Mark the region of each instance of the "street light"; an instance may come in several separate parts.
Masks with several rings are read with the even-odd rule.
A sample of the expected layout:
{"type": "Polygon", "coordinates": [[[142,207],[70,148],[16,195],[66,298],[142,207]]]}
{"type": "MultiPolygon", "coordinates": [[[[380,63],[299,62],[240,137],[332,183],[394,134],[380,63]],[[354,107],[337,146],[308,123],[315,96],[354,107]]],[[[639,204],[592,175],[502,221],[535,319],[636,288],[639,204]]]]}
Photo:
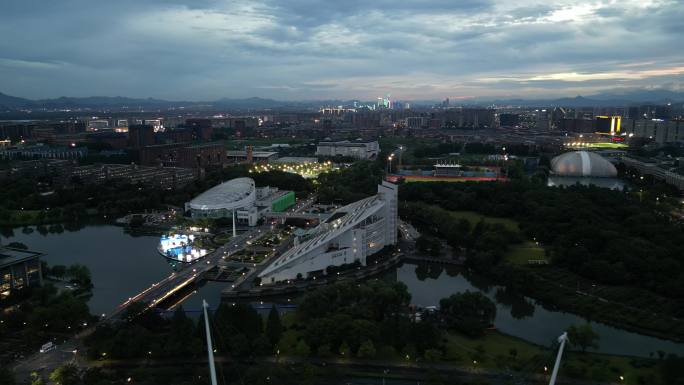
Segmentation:
{"type": "Polygon", "coordinates": [[[393,158],[393,154],[389,156],[388,157],[388,168],[387,173],[390,174],[391,172],[391,163],[393,158]]]}

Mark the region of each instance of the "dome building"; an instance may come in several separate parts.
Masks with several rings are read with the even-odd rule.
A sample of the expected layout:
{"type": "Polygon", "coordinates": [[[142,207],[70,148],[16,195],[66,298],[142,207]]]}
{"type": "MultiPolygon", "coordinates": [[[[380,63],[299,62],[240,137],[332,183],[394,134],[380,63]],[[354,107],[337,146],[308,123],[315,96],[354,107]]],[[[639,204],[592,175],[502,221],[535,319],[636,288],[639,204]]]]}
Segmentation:
{"type": "Polygon", "coordinates": [[[550,164],[551,170],[556,176],[569,177],[602,177],[609,178],[617,176],[617,171],[614,165],[604,158],[596,153],[585,151],[575,151],[562,154],[552,159],[550,164]]]}
{"type": "Polygon", "coordinates": [[[185,204],[185,210],[193,219],[206,218],[233,218],[233,235],[236,231],[236,223],[241,225],[256,226],[260,218],[270,212],[282,212],[295,204],[295,192],[282,190],[272,187],[256,187],[254,180],[250,178],[242,177],[224,182],[206,191],[185,204]]]}

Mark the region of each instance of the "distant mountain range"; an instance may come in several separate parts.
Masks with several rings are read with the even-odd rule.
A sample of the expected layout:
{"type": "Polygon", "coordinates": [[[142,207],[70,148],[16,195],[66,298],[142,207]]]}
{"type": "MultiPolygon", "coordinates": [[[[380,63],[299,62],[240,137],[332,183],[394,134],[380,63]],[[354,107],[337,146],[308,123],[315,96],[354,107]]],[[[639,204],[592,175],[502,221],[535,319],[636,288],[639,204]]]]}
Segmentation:
{"type": "Polygon", "coordinates": [[[680,92],[662,89],[654,90],[648,90],[635,89],[631,90],[618,91],[595,94],[586,97],[581,96],[551,99],[519,99],[515,98],[509,99],[478,99],[473,103],[489,105],[510,105],[548,107],[556,106],[571,107],[597,107],[620,106],[635,104],[660,104],[684,102],[684,92],[680,92]]]}
{"type": "MultiPolygon", "coordinates": [[[[34,110],[49,110],[72,109],[97,110],[108,109],[121,111],[125,110],[138,111],[142,109],[171,109],[175,108],[251,110],[260,109],[314,109],[324,106],[351,105],[354,101],[346,100],[284,101],[255,97],[239,99],[224,98],[213,101],[200,102],[182,101],[172,101],[150,98],[145,99],[139,98],[94,96],[90,97],[62,97],[51,99],[32,100],[8,95],[0,93],[0,111],[14,111],[27,109],[34,110]]],[[[675,103],[684,101],[684,92],[680,92],[668,90],[635,90],[595,94],[587,97],[579,96],[572,98],[544,99],[524,99],[520,98],[502,99],[490,99],[480,98],[471,100],[465,104],[492,105],[508,105],[549,107],[553,106],[580,107],[621,106],[640,103],[651,103],[660,104],[670,102],[675,103]]],[[[440,102],[422,101],[415,101],[413,105],[433,105],[440,102]]]]}
{"type": "Polygon", "coordinates": [[[280,108],[288,106],[293,106],[299,103],[283,102],[269,99],[257,98],[233,99],[221,99],[216,101],[206,102],[180,101],[171,101],[151,98],[143,99],[139,98],[95,96],[89,97],[62,97],[51,99],[34,100],[16,97],[0,93],[0,110],[41,109],[104,109],[127,110],[154,109],[189,108],[226,108],[245,109],[280,108]]]}

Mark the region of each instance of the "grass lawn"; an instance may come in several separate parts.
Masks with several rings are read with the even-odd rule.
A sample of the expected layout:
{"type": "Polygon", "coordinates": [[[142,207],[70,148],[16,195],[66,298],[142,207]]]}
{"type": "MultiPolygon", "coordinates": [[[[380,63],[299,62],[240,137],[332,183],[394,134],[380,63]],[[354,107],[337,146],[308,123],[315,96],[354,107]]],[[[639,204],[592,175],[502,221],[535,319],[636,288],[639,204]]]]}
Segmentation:
{"type": "MultiPolygon", "coordinates": [[[[445,360],[452,361],[462,366],[502,369],[511,369],[529,374],[536,372],[543,375],[545,365],[549,374],[555,361],[556,352],[546,348],[532,344],[520,339],[494,331],[489,331],[483,338],[473,339],[454,333],[447,334],[447,338],[445,360]],[[477,364],[472,363],[477,360],[477,364]]],[[[563,357],[563,363],[559,373],[559,378],[569,378],[636,385],[658,383],[658,366],[656,360],[569,351],[567,347],[563,357]],[[623,376],[624,381],[620,381],[619,376],[623,376]]]]}
{"type": "Polygon", "coordinates": [[[505,257],[506,261],[513,264],[522,265],[527,265],[529,260],[547,260],[544,249],[538,246],[532,242],[528,242],[524,244],[512,247],[508,252],[505,257]]]}
{"type": "Polygon", "coordinates": [[[487,216],[471,211],[450,211],[452,216],[458,219],[465,219],[469,221],[471,225],[475,226],[474,225],[481,220],[484,220],[484,222],[492,224],[500,224],[510,230],[515,232],[519,232],[520,230],[517,222],[510,219],[504,218],[500,218],[487,216]]]}
{"type": "MultiPolygon", "coordinates": [[[[484,337],[473,339],[457,333],[444,333],[443,340],[446,349],[442,361],[461,368],[484,368],[519,372],[527,375],[535,373],[549,375],[553,367],[557,351],[544,347],[495,331],[487,331],[484,337]],[[543,371],[546,365],[547,371],[543,371]]],[[[566,346],[558,379],[572,379],[596,381],[604,383],[619,383],[631,385],[652,384],[659,384],[659,368],[657,359],[636,358],[570,351],[566,346]],[[624,381],[620,381],[619,376],[624,376],[624,381]]],[[[296,312],[289,312],[282,315],[282,323],[286,328],[279,345],[282,355],[296,355],[296,346],[303,333],[299,328],[294,327],[297,321],[296,312]]],[[[377,354],[374,360],[403,362],[404,356],[388,346],[376,346],[377,354]]],[[[327,356],[339,357],[340,355],[328,353],[327,356]]]]}
{"type": "Polygon", "coordinates": [[[0,219],[0,223],[12,226],[16,226],[36,224],[41,222],[38,218],[40,210],[11,210],[8,217],[0,219]]]}
{"type": "Polygon", "coordinates": [[[215,237],[214,240],[216,243],[223,244],[227,243],[232,237],[232,235],[228,233],[222,233],[224,234],[220,234],[215,237]]]}

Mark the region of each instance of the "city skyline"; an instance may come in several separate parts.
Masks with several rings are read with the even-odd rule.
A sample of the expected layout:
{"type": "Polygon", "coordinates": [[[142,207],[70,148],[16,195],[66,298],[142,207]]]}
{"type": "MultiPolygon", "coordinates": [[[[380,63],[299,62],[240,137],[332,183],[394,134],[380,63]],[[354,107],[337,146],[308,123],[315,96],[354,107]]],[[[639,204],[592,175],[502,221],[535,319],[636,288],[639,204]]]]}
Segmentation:
{"type": "Polygon", "coordinates": [[[196,101],[224,98],[265,97],[282,100],[343,99],[372,99],[389,93],[396,100],[416,100],[525,97],[534,98],[586,95],[623,89],[669,89],[681,92],[684,57],[678,52],[679,22],[684,14],[684,4],[675,1],[531,2],[506,2],[471,0],[454,5],[447,1],[391,3],[387,2],[330,4],[311,1],[278,2],[229,2],[208,0],[199,2],[122,2],[98,4],[77,0],[66,3],[49,3],[38,6],[11,0],[0,15],[0,32],[13,38],[0,41],[0,77],[3,93],[33,99],[67,96],[114,95],[196,101]]]}

